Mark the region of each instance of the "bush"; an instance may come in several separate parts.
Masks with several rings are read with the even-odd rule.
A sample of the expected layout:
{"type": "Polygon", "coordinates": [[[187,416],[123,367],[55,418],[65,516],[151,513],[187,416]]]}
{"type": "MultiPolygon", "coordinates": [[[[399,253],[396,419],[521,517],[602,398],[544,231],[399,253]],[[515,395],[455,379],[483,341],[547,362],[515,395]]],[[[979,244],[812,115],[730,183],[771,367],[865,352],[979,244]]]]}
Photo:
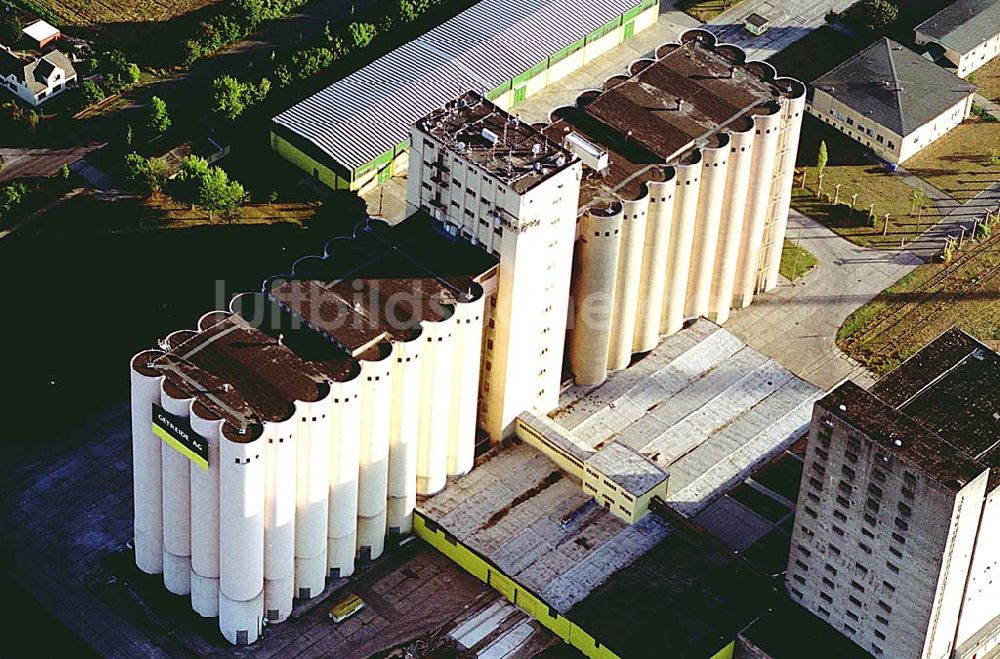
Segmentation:
{"type": "Polygon", "coordinates": [[[971,110],[971,114],[977,117],[982,121],[988,123],[995,123],[999,121],[998,117],[990,112],[983,106],[978,103],[973,102],[971,110]]]}
{"type": "Polygon", "coordinates": [[[106,98],[106,94],[103,88],[94,80],[86,80],[80,85],[84,95],[86,106],[92,106],[102,101],[106,98]]]}
{"type": "Polygon", "coordinates": [[[11,211],[25,200],[29,193],[29,189],[27,185],[22,182],[17,182],[0,187],[0,222],[2,222],[11,211]]]}

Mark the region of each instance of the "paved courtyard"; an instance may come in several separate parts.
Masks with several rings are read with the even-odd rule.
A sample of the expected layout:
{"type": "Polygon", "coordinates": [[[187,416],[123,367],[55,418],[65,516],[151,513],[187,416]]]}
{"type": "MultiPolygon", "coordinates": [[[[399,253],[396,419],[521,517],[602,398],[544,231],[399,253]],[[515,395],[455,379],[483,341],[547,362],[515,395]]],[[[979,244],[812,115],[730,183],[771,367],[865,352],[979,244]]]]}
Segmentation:
{"type": "Polygon", "coordinates": [[[859,384],[866,385],[872,381],[865,369],[845,356],[834,344],[838,329],[849,314],[920,264],[922,260],[908,250],[877,250],[860,247],[841,238],[817,222],[793,210],[790,214],[786,237],[818,257],[819,265],[792,284],[782,278],[777,288],[767,294],[756,296],[751,307],[734,312],[725,327],[759,351],[773,358],[800,377],[822,388],[830,388],[846,377],[856,378],[859,384]]]}

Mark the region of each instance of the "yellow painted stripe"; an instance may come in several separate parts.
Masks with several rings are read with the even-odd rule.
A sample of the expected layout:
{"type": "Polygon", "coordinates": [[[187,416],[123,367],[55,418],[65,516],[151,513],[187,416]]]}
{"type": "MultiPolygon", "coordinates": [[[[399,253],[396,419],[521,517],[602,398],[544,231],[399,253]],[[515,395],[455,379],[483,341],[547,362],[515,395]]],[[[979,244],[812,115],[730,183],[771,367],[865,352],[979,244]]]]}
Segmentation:
{"type": "Polygon", "coordinates": [[[192,451],[172,437],[168,432],[153,422],[152,427],[153,433],[175,450],[189,459],[195,465],[206,471],[208,470],[208,463],[203,457],[192,451]]]}

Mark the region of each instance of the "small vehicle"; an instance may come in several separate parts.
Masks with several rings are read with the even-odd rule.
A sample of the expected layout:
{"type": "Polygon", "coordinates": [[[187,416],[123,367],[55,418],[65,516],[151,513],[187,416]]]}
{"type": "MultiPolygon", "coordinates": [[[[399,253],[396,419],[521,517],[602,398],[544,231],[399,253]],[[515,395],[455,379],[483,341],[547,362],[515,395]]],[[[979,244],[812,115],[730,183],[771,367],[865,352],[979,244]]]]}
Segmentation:
{"type": "Polygon", "coordinates": [[[329,611],[329,617],[334,623],[339,623],[345,620],[361,610],[365,607],[365,602],[356,594],[350,593],[335,604],[329,611]]]}

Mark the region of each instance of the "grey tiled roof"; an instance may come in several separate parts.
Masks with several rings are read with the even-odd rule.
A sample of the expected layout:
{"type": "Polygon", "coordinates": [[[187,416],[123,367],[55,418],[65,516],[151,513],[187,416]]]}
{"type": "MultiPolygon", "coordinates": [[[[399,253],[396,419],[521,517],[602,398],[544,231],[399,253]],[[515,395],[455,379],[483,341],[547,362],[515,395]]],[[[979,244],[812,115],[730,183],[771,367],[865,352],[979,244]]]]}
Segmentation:
{"type": "Polygon", "coordinates": [[[928,37],[961,54],[967,53],[977,46],[1000,33],[1000,0],[957,0],[916,27],[915,31],[928,37]]]}
{"type": "Polygon", "coordinates": [[[946,111],[975,90],[974,86],[900,44],[884,37],[814,81],[813,86],[824,91],[854,110],[869,117],[875,122],[901,136],[908,135],[946,111]]]}

